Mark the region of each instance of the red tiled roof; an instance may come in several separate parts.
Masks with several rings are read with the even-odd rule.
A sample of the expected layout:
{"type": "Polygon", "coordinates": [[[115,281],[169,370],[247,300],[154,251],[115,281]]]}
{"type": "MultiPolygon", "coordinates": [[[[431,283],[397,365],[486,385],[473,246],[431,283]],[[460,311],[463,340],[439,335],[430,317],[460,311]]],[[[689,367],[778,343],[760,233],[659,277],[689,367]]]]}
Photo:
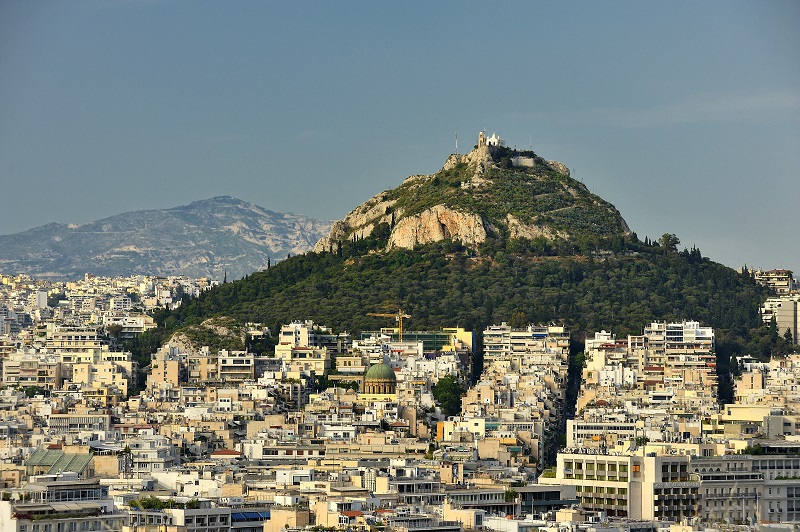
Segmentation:
{"type": "Polygon", "coordinates": [[[210,456],[240,456],[243,454],[239,452],[234,450],[227,449],[223,449],[221,450],[213,451],[210,456]]]}

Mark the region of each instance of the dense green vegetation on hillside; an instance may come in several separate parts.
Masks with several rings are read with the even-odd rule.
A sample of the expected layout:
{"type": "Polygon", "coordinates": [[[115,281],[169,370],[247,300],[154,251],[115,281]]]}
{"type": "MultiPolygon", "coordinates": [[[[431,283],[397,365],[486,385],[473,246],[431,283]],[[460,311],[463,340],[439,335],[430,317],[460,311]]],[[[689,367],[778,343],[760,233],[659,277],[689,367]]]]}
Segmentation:
{"type": "Polygon", "coordinates": [[[198,323],[211,316],[226,315],[240,322],[261,322],[276,330],[280,325],[298,319],[311,319],[339,330],[355,331],[372,330],[391,325],[384,319],[366,315],[370,312],[403,309],[413,317],[405,322],[407,328],[420,330],[458,325],[480,333],[487,325],[504,321],[516,324],[558,322],[568,326],[578,342],[589,332],[607,329],[619,335],[639,334],[650,321],[693,319],[716,328],[718,336],[718,360],[723,399],[730,396],[729,370],[731,358],[746,355],[765,356],[776,348],[785,349],[783,337],[760,325],[758,309],[767,292],[748,276],[702,257],[697,249],[680,252],[670,248],[623,239],[622,252],[554,257],[532,251],[491,243],[477,253],[449,241],[416,249],[349,256],[347,248],[340,254],[310,253],[288,259],[271,268],[189,299],[177,310],[156,315],[160,327],[129,346],[144,355],[175,329],[198,323]]]}
{"type": "Polygon", "coordinates": [[[490,257],[472,254],[448,243],[412,250],[399,250],[384,254],[367,254],[358,258],[312,253],[292,258],[268,270],[208,292],[165,317],[167,328],[195,323],[210,316],[224,314],[242,321],[258,321],[271,325],[307,318],[343,329],[356,330],[374,329],[386,324],[379,318],[367,316],[367,312],[401,307],[412,312],[411,327],[421,328],[455,325],[476,328],[484,324],[510,320],[511,314],[523,312],[527,322],[563,321],[578,332],[612,328],[617,334],[638,333],[650,321],[694,318],[717,328],[758,326],[758,306],[766,293],[749,278],[706,259],[692,258],[692,253],[632,252],[599,258],[578,256],[558,258],[500,250],[490,257]]]}

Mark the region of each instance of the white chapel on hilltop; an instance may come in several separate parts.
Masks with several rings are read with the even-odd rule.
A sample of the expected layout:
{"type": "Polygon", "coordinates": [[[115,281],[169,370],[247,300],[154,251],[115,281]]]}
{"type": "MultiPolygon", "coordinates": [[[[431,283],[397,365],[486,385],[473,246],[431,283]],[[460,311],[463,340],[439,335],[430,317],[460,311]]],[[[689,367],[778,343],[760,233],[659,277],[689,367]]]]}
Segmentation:
{"type": "Polygon", "coordinates": [[[505,143],[504,139],[494,133],[493,132],[492,136],[487,138],[484,131],[480,131],[478,139],[478,146],[497,147],[504,147],[505,143]]]}

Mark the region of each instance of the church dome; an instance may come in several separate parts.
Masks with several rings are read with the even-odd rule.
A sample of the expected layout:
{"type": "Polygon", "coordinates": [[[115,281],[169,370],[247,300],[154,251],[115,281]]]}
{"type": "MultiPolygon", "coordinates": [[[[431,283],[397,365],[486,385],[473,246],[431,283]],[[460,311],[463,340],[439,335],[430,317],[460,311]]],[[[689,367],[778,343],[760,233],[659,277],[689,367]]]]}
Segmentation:
{"type": "Polygon", "coordinates": [[[396,394],[397,378],[395,372],[390,366],[384,363],[374,365],[369,368],[364,377],[363,388],[364,392],[368,394],[396,394]]]}
{"type": "Polygon", "coordinates": [[[393,369],[388,365],[384,363],[379,363],[370,367],[366,373],[364,379],[367,380],[387,380],[396,381],[396,375],[393,369]]]}

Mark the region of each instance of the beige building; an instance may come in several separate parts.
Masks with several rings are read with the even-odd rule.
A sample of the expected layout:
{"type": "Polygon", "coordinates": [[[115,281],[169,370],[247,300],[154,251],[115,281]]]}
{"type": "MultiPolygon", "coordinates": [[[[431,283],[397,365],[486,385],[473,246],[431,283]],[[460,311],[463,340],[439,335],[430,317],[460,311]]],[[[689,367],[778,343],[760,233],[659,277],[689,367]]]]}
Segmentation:
{"type": "Polygon", "coordinates": [[[314,375],[318,376],[322,375],[331,368],[331,359],[326,347],[314,347],[300,346],[282,343],[276,346],[275,351],[276,358],[280,359],[290,372],[308,376],[314,375]]]}
{"type": "Polygon", "coordinates": [[[177,400],[180,394],[176,391],[185,384],[224,385],[238,386],[255,378],[255,355],[242,351],[221,350],[214,353],[206,346],[196,353],[183,353],[173,347],[163,347],[151,356],[151,372],[147,379],[147,389],[164,399],[177,400]]]}
{"type": "Polygon", "coordinates": [[[672,455],[658,456],[653,453],[645,455],[617,455],[606,453],[593,453],[587,449],[585,453],[558,453],[555,477],[541,476],[539,484],[560,484],[574,486],[582,508],[591,511],[604,511],[608,516],[638,519],[679,521],[697,515],[700,483],[690,478],[689,465],[690,456],[672,455]]]}
{"type": "Polygon", "coordinates": [[[153,392],[157,390],[175,390],[180,388],[181,384],[187,382],[186,373],[186,355],[180,353],[178,349],[173,347],[166,346],[158,349],[157,352],[151,355],[151,371],[147,378],[147,387],[148,391],[153,392]]]}
{"type": "Polygon", "coordinates": [[[31,350],[29,351],[20,351],[13,353],[3,361],[3,385],[22,387],[36,386],[49,390],[60,390],[63,383],[63,365],[56,357],[31,350]]]}
{"type": "Polygon", "coordinates": [[[495,325],[488,327],[483,331],[484,349],[484,364],[487,366],[495,361],[509,360],[516,356],[522,356],[534,353],[552,353],[567,354],[569,346],[569,331],[561,326],[538,326],[530,325],[525,328],[513,328],[504,322],[500,325],[495,325]]]}
{"type": "Polygon", "coordinates": [[[212,382],[219,382],[219,372],[218,355],[210,353],[207,347],[204,347],[200,353],[187,354],[187,362],[188,384],[196,384],[212,382]]]}
{"type": "Polygon", "coordinates": [[[218,353],[218,370],[219,380],[226,385],[239,385],[249,380],[252,381],[255,376],[254,355],[243,351],[236,351],[220,350],[218,353]]]}
{"type": "Polygon", "coordinates": [[[285,532],[285,529],[292,529],[303,528],[311,524],[311,515],[309,510],[296,507],[290,507],[274,506],[270,512],[270,519],[264,525],[263,532],[285,532]]]}
{"type": "Polygon", "coordinates": [[[95,389],[102,388],[118,390],[121,397],[127,397],[129,384],[128,380],[128,376],[120,366],[112,362],[103,362],[92,364],[74,364],[71,382],[79,384],[84,388],[91,388],[95,389]]]}
{"type": "Polygon", "coordinates": [[[780,295],[784,295],[788,294],[792,291],[794,284],[792,271],[783,269],[776,269],[764,271],[759,270],[751,270],[754,277],[755,281],[774,290],[780,295]]]}
{"type": "Polygon", "coordinates": [[[800,343],[798,331],[798,300],[800,296],[796,295],[792,296],[786,295],[781,297],[767,299],[761,310],[762,319],[766,324],[770,324],[774,318],[776,325],[778,334],[783,337],[787,331],[792,335],[792,339],[795,344],[800,343]]]}
{"type": "Polygon", "coordinates": [[[486,510],[471,508],[466,509],[456,505],[448,498],[443,501],[442,512],[442,516],[445,521],[458,521],[465,530],[476,530],[484,528],[484,520],[486,516],[486,510]]]}

